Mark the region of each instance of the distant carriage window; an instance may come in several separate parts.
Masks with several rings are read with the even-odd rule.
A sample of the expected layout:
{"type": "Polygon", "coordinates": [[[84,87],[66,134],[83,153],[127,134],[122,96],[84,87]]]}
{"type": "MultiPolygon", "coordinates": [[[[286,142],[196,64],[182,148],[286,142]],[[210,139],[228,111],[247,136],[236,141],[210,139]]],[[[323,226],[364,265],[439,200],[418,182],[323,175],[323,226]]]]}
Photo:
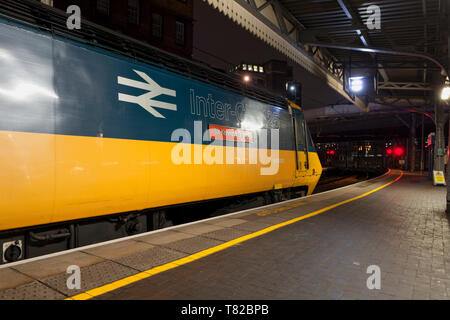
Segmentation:
{"type": "Polygon", "coordinates": [[[182,22],[176,21],[176,41],[179,45],[180,44],[184,45],[185,41],[185,24],[182,22]]]}
{"type": "Polygon", "coordinates": [[[162,15],[155,13],[153,13],[152,16],[152,36],[159,38],[163,37],[162,36],[162,32],[163,20],[162,15]]]}
{"type": "Polygon", "coordinates": [[[138,0],[128,0],[128,22],[134,24],[138,25],[140,20],[140,1],[138,0]]]}
{"type": "Polygon", "coordinates": [[[110,9],[110,0],[97,0],[96,3],[96,8],[98,12],[105,15],[109,15],[110,9]]]}

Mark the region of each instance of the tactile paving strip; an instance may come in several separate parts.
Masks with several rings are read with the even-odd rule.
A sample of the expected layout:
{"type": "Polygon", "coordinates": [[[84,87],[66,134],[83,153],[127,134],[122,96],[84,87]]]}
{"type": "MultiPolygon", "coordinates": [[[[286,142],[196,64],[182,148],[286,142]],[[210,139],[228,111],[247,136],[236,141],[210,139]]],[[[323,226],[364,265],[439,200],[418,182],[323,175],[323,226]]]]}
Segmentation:
{"type": "Polygon", "coordinates": [[[191,254],[204,250],[214,247],[223,243],[223,241],[214,240],[209,238],[203,237],[195,237],[189,239],[181,240],[166,244],[164,246],[174,250],[191,254]]]}
{"type": "Polygon", "coordinates": [[[121,265],[112,261],[106,261],[87,267],[81,268],[81,287],[79,290],[75,289],[67,289],[67,280],[70,275],[65,273],[60,274],[46,278],[41,281],[51,287],[69,296],[72,296],[86,291],[121,279],[138,273],[138,271],[121,265]]]}
{"type": "Polygon", "coordinates": [[[12,289],[8,289],[0,292],[0,300],[58,300],[63,299],[66,297],[58,292],[37,281],[32,282],[12,289]]]}
{"type": "Polygon", "coordinates": [[[251,232],[255,232],[271,226],[271,224],[267,223],[254,222],[252,221],[250,222],[244,223],[236,226],[233,228],[237,229],[251,232]]]}
{"type": "Polygon", "coordinates": [[[145,271],[157,266],[159,266],[181,258],[182,258],[188,255],[180,252],[161,247],[155,247],[139,253],[134,254],[114,260],[119,263],[141,271],[145,271]]]}
{"type": "Polygon", "coordinates": [[[246,217],[246,220],[253,222],[255,222],[265,224],[275,225],[292,219],[292,215],[287,215],[283,212],[281,213],[274,213],[263,216],[260,216],[256,215],[252,216],[247,219],[246,217]]]}
{"type": "Polygon", "coordinates": [[[210,232],[202,235],[202,236],[213,239],[224,241],[230,241],[243,236],[250,234],[252,232],[241,230],[239,230],[231,228],[227,228],[221,230],[210,232]]]}

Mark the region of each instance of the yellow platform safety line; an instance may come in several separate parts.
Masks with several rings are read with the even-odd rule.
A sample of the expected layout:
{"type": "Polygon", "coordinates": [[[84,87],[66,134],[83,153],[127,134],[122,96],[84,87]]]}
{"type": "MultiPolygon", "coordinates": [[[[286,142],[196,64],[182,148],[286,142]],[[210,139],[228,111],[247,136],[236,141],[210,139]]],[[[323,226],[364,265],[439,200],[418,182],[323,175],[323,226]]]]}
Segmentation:
{"type": "MultiPolygon", "coordinates": [[[[365,197],[382,189],[387,187],[401,179],[403,175],[403,170],[398,178],[386,184],[368,192],[350,199],[337,203],[321,209],[305,215],[261,230],[235,239],[216,246],[168,263],[125,278],[102,286],[71,297],[64,300],[86,300],[110,292],[127,285],[141,280],[157,274],[197,260],[251,239],[266,234],[275,230],[302,220],[310,218],[348,203],[365,197]]],[[[285,208],[290,209],[296,206],[289,205],[285,208]]]]}

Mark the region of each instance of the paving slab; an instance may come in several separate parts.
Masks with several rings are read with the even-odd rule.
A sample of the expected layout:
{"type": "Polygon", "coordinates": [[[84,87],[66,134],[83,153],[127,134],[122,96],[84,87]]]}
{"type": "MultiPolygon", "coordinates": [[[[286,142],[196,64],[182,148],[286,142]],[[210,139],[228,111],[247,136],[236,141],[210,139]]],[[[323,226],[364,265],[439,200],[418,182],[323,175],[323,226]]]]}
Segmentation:
{"type": "Polygon", "coordinates": [[[203,223],[198,223],[175,229],[179,232],[187,233],[195,235],[201,235],[205,233],[216,231],[224,228],[223,226],[207,224],[203,223]]]}
{"type": "Polygon", "coordinates": [[[140,241],[148,243],[154,245],[162,245],[181,240],[195,237],[195,235],[181,232],[172,230],[166,230],[168,231],[163,231],[152,234],[139,237],[134,240],[139,241],[140,241]]]}
{"type": "Polygon", "coordinates": [[[66,273],[68,267],[72,265],[76,265],[82,267],[88,266],[105,261],[105,259],[79,251],[69,253],[46,259],[34,261],[27,263],[22,264],[12,267],[16,270],[32,278],[36,279],[40,279],[48,277],[57,274],[62,273],[66,273]]]}
{"type": "Polygon", "coordinates": [[[129,241],[122,241],[106,245],[99,246],[83,250],[83,252],[92,255],[100,257],[104,259],[113,260],[121,257],[126,256],[149,249],[154,247],[154,245],[149,244],[145,242],[141,241],[127,240],[129,241]]]}
{"type": "Polygon", "coordinates": [[[19,272],[13,269],[9,268],[3,268],[5,269],[0,269],[0,291],[5,289],[14,288],[21,285],[35,281],[34,280],[34,279],[19,272]]]}
{"type": "Polygon", "coordinates": [[[218,219],[215,219],[204,222],[206,223],[219,226],[226,227],[231,227],[247,222],[247,220],[235,218],[222,218],[218,219]]]}

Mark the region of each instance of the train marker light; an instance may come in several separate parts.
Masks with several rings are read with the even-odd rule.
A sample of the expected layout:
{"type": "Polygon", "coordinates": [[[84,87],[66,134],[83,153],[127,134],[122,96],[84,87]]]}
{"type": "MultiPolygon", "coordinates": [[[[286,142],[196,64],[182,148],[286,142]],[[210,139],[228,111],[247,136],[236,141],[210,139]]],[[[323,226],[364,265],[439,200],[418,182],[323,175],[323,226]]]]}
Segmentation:
{"type": "Polygon", "coordinates": [[[243,77],[244,82],[249,82],[250,80],[250,76],[246,75],[243,77]]]}
{"type": "Polygon", "coordinates": [[[349,80],[350,90],[353,92],[358,92],[362,91],[364,87],[363,78],[364,77],[350,77],[349,80]]]}

